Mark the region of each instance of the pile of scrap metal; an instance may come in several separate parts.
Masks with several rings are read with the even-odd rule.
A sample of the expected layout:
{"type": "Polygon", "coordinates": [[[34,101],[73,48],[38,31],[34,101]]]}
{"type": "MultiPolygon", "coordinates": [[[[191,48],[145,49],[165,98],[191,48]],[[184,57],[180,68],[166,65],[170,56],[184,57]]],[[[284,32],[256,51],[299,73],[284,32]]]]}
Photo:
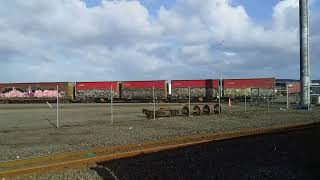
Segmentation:
{"type": "Polygon", "coordinates": [[[192,105],[191,107],[191,112],[188,105],[184,105],[178,108],[170,108],[168,107],[164,108],[160,108],[157,110],[152,110],[144,108],[142,111],[147,117],[148,118],[159,118],[164,117],[183,116],[189,116],[189,114],[194,116],[209,115],[214,114],[218,114],[222,112],[222,109],[220,105],[220,111],[219,108],[219,104],[212,105],[206,104],[204,105],[192,105]],[[189,112],[190,110],[190,114],[189,112]]]}
{"type": "Polygon", "coordinates": [[[155,110],[154,112],[154,110],[144,109],[142,111],[147,117],[148,118],[153,118],[166,117],[179,116],[182,111],[178,110],[180,109],[166,108],[160,108],[159,110],[155,110]],[[155,111],[155,116],[154,114],[155,111]]]}

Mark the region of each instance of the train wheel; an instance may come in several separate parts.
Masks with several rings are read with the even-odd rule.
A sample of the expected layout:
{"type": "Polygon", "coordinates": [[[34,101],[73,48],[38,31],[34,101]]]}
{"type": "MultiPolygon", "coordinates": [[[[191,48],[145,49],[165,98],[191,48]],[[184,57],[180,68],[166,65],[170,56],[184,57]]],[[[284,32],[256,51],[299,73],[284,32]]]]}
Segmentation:
{"type": "Polygon", "coordinates": [[[222,107],[218,105],[220,104],[215,104],[217,105],[214,105],[214,112],[215,114],[219,114],[219,107],[220,109],[220,113],[222,113],[222,107]]]}
{"type": "Polygon", "coordinates": [[[193,111],[193,113],[192,114],[196,116],[200,116],[201,114],[201,109],[198,105],[194,106],[193,111]]]}
{"type": "Polygon", "coordinates": [[[211,109],[209,105],[204,105],[202,111],[203,114],[205,115],[209,115],[211,113],[211,109]]]}
{"type": "Polygon", "coordinates": [[[187,116],[189,115],[189,108],[186,106],[184,106],[181,111],[182,115],[187,116]]]}

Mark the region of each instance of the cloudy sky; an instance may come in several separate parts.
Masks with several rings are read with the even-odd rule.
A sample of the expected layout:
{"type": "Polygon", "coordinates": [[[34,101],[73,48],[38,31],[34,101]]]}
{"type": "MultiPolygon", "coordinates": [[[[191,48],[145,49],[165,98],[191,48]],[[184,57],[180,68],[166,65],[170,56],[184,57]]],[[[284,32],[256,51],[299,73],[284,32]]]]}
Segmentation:
{"type": "MultiPolygon", "coordinates": [[[[129,1],[123,0],[114,1],[106,0],[56,0],[52,1],[34,0],[12,0],[1,2],[0,11],[0,82],[66,81],[138,80],[159,79],[192,79],[219,78],[220,73],[229,78],[262,77],[299,78],[298,4],[298,0],[154,0],[129,1]]],[[[311,32],[311,49],[312,79],[320,79],[319,63],[320,51],[320,23],[320,0],[310,0],[311,32]]]]}

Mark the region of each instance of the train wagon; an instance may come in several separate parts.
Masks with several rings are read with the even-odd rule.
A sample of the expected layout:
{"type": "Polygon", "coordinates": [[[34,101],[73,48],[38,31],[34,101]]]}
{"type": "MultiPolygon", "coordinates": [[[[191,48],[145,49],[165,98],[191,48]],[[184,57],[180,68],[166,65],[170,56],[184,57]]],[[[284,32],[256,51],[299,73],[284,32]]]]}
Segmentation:
{"type": "Polygon", "coordinates": [[[298,82],[295,82],[288,84],[288,88],[289,94],[299,94],[300,92],[300,83],[298,82]]]}
{"type": "Polygon", "coordinates": [[[299,80],[291,79],[276,79],[276,87],[275,85],[276,93],[279,95],[286,95],[287,91],[287,87],[288,88],[289,94],[299,94],[300,92],[300,82],[299,80]]]}
{"type": "Polygon", "coordinates": [[[0,84],[0,102],[3,103],[38,103],[51,102],[56,101],[57,94],[60,100],[66,102],[70,102],[74,97],[73,88],[74,84],[69,82],[43,82],[41,83],[5,83],[0,84]],[[59,92],[57,92],[57,87],[58,85],[59,92]]]}
{"type": "Polygon", "coordinates": [[[185,100],[189,98],[189,86],[190,88],[190,93],[191,101],[208,101],[212,100],[217,97],[217,94],[219,86],[219,81],[210,79],[211,80],[172,80],[171,83],[171,99],[172,101],[181,100],[185,100]]]}
{"type": "Polygon", "coordinates": [[[253,79],[224,79],[223,82],[223,92],[225,97],[230,97],[235,98],[247,96],[270,96],[273,94],[275,85],[275,78],[257,78],[253,79]]]}
{"type": "Polygon", "coordinates": [[[110,101],[112,92],[113,92],[113,98],[117,99],[120,97],[119,88],[119,82],[117,81],[112,81],[110,82],[76,82],[75,88],[76,100],[78,102],[105,102],[110,101]]]}
{"type": "Polygon", "coordinates": [[[156,99],[160,99],[165,100],[167,99],[167,82],[164,80],[154,80],[150,81],[122,81],[121,84],[121,98],[124,99],[130,100],[145,101],[149,101],[153,99],[153,87],[154,89],[154,94],[156,99]]]}

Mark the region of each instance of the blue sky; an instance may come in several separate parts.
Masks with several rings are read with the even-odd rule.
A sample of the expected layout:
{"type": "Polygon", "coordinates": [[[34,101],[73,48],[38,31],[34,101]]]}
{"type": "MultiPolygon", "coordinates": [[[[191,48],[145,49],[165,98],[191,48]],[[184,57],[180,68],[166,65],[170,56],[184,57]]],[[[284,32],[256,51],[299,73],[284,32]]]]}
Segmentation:
{"type": "Polygon", "coordinates": [[[233,0],[233,3],[236,5],[240,5],[244,6],[249,16],[253,18],[254,21],[259,22],[269,22],[272,17],[272,8],[280,1],[278,0],[233,0]]]}
{"type": "Polygon", "coordinates": [[[97,6],[101,4],[101,0],[84,0],[86,3],[87,7],[92,7],[97,6]]]}
{"type": "MultiPolygon", "coordinates": [[[[232,0],[232,4],[235,5],[240,5],[244,6],[247,12],[254,21],[268,23],[272,17],[272,8],[281,0],[232,0]]],[[[149,10],[151,14],[156,14],[158,10],[161,6],[167,7],[168,8],[175,4],[176,0],[140,0],[141,3],[149,10]]],[[[101,1],[102,0],[84,0],[86,3],[88,7],[92,7],[100,5],[101,1]]],[[[319,1],[314,1],[312,4],[311,9],[314,10],[318,10],[320,9],[320,5],[319,1]]]]}
{"type": "MultiPolygon", "coordinates": [[[[175,0],[140,0],[140,3],[144,5],[148,10],[151,14],[156,14],[160,7],[162,6],[167,7],[171,7],[175,2],[175,0]]],[[[84,0],[86,3],[88,8],[89,7],[93,7],[98,6],[100,5],[102,0],[84,0]]]]}

